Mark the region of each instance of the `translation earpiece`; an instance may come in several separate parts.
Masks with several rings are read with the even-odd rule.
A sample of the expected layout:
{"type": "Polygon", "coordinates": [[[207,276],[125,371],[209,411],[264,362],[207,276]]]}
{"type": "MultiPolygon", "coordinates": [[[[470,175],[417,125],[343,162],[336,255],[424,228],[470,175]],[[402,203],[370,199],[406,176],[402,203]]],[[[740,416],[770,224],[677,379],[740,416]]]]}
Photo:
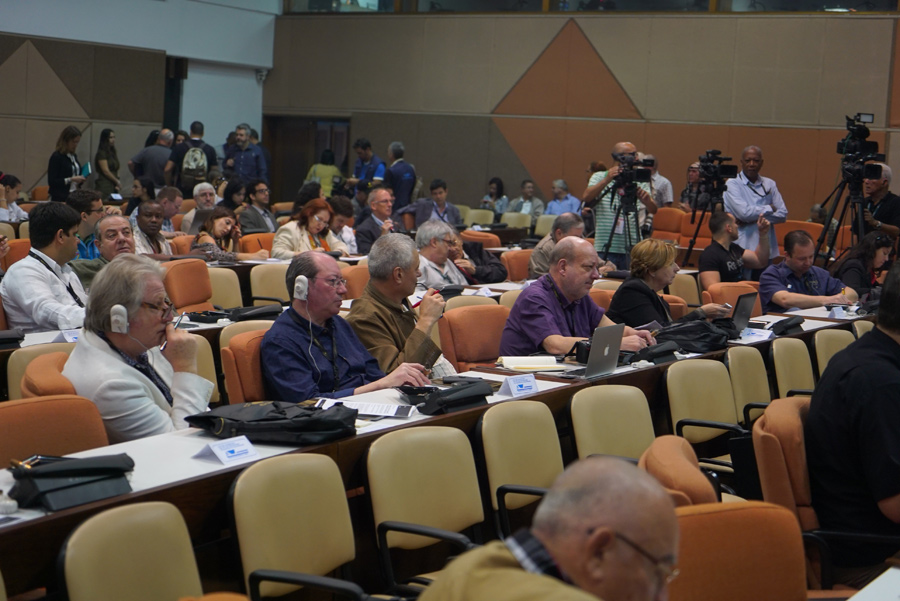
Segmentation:
{"type": "Polygon", "coordinates": [[[298,300],[307,300],[309,282],[307,277],[303,275],[300,275],[295,278],[293,297],[298,300]]]}
{"type": "Polygon", "coordinates": [[[127,309],[122,304],[116,304],[110,308],[110,313],[111,331],[114,333],[127,334],[129,330],[127,309]]]}

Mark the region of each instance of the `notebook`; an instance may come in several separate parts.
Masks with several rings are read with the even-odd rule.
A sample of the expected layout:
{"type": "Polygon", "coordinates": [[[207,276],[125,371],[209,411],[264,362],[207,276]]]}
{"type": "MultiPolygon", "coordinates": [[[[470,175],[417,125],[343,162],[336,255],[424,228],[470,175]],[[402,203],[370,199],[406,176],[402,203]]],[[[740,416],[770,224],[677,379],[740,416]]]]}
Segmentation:
{"type": "Polygon", "coordinates": [[[589,380],[605,376],[614,372],[618,364],[620,347],[625,325],[618,324],[613,326],[597,327],[594,331],[592,338],[591,348],[586,367],[568,371],[566,375],[582,376],[589,380]]]}

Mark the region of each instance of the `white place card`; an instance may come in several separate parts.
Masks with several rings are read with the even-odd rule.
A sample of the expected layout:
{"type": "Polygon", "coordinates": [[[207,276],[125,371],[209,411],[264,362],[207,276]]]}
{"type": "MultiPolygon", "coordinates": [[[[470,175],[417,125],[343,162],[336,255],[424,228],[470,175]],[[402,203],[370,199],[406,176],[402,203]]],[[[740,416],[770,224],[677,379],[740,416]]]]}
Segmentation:
{"type": "Polygon", "coordinates": [[[259,455],[257,451],[249,440],[244,435],[234,437],[209,443],[197,453],[193,457],[198,459],[217,460],[224,465],[233,465],[245,463],[258,459],[259,455]]]}
{"type": "Polygon", "coordinates": [[[511,396],[515,398],[532,394],[539,392],[538,385],[534,374],[525,374],[523,375],[511,376],[505,379],[500,389],[497,394],[502,395],[511,396]]]}

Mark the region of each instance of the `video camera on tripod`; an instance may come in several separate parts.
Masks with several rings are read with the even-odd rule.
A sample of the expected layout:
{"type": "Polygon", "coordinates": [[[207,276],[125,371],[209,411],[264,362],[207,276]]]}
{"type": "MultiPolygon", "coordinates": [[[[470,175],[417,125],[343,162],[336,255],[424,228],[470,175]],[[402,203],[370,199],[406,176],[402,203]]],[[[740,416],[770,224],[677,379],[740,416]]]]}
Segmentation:
{"type": "MultiPolygon", "coordinates": [[[[637,159],[633,153],[612,153],[613,159],[619,163],[619,171],[613,179],[612,186],[623,192],[618,198],[623,210],[626,214],[636,212],[637,190],[637,183],[650,183],[652,174],[649,168],[654,165],[654,161],[650,159],[637,159]]],[[[610,195],[610,204],[615,196],[610,195]]]]}
{"type": "Polygon", "coordinates": [[[738,165],[723,164],[727,161],[731,161],[733,157],[723,156],[721,150],[711,149],[706,151],[704,155],[699,155],[700,187],[700,192],[695,209],[712,209],[716,202],[721,203],[727,179],[735,178],[738,173],[738,165]],[[714,201],[713,207],[709,206],[710,200],[714,201]]]}

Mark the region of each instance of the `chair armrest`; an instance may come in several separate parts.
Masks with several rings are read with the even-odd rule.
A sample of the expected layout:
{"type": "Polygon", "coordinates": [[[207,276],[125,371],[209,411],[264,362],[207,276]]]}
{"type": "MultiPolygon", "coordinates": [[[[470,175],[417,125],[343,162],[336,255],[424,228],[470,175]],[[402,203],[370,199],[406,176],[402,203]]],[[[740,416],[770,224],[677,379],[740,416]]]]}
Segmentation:
{"type": "Polygon", "coordinates": [[[825,540],[812,531],[802,532],[802,537],[805,543],[812,544],[817,550],[819,554],[820,584],[823,590],[833,588],[834,582],[833,565],[830,548],[825,540]]]}
{"type": "Polygon", "coordinates": [[[278,570],[256,570],[249,575],[249,591],[251,601],[260,601],[260,583],[265,582],[274,582],[299,585],[326,591],[345,598],[353,599],[357,601],[366,601],[370,598],[359,586],[352,582],[322,576],[278,570]]]}
{"type": "Polygon", "coordinates": [[[798,396],[811,396],[814,391],[810,389],[792,389],[787,392],[786,397],[798,396]]]}
{"type": "Polygon", "coordinates": [[[748,430],[752,424],[750,417],[750,412],[755,409],[760,409],[764,410],[768,407],[769,403],[748,403],[744,405],[743,410],[744,423],[748,430]]]}
{"type": "Polygon", "coordinates": [[[259,296],[252,296],[250,299],[250,303],[252,307],[253,302],[257,300],[266,301],[270,301],[275,302],[283,306],[287,306],[291,303],[285,301],[282,299],[277,297],[259,296]]]}
{"type": "Polygon", "coordinates": [[[599,453],[595,453],[588,456],[589,457],[608,457],[617,459],[631,463],[637,467],[639,460],[635,458],[615,455],[599,453]]]}
{"type": "Polygon", "coordinates": [[[496,493],[498,505],[498,509],[499,525],[501,538],[506,538],[510,533],[509,514],[506,505],[506,496],[509,494],[524,494],[538,497],[542,497],[546,494],[547,489],[539,487],[519,485],[502,485],[497,488],[496,493]]]}
{"type": "Polygon", "coordinates": [[[379,557],[383,574],[390,588],[394,589],[398,587],[394,574],[387,539],[388,533],[392,531],[419,535],[447,542],[463,551],[478,547],[468,537],[462,534],[428,526],[397,521],[386,521],[377,524],[377,536],[379,557]]]}
{"type": "Polygon", "coordinates": [[[735,424],[687,418],[678,421],[676,425],[676,436],[683,436],[683,430],[685,426],[706,428],[727,430],[735,434],[749,434],[749,431],[735,424]]]}

